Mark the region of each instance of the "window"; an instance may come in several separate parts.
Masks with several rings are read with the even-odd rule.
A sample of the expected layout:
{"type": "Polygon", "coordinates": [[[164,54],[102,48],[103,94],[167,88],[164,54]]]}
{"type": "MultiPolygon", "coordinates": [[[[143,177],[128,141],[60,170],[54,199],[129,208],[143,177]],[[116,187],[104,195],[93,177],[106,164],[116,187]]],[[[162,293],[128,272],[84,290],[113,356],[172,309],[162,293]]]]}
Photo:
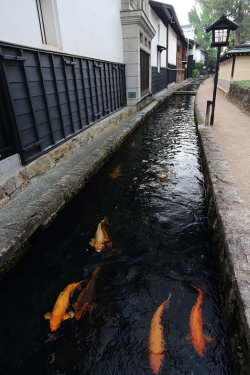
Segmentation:
{"type": "Polygon", "coordinates": [[[158,43],[160,43],[160,24],[158,24],[158,43]]]}
{"type": "Polygon", "coordinates": [[[145,38],[145,46],[147,47],[148,46],[148,42],[146,36],[145,38]]]}
{"type": "Polygon", "coordinates": [[[58,14],[57,7],[57,0],[36,0],[38,15],[41,34],[42,43],[57,47],[62,48],[62,45],[60,31],[58,14]]]}
{"type": "Polygon", "coordinates": [[[140,43],[144,44],[143,43],[143,35],[140,31],[140,43]]]}
{"type": "Polygon", "coordinates": [[[161,67],[161,53],[159,50],[157,53],[157,61],[158,73],[160,73],[161,67]]]}

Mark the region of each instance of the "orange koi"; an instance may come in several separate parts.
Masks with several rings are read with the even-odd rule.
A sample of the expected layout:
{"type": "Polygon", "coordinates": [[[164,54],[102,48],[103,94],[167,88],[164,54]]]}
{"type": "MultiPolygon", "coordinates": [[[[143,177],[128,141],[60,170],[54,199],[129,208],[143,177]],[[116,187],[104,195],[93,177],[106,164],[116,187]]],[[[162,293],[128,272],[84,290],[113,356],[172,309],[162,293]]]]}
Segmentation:
{"type": "Polygon", "coordinates": [[[160,179],[164,182],[166,182],[170,179],[168,178],[167,177],[167,176],[164,170],[162,170],[158,172],[161,176],[160,179]]]}
{"type": "Polygon", "coordinates": [[[118,165],[114,170],[113,173],[110,174],[110,175],[112,179],[116,179],[117,177],[121,176],[121,172],[120,174],[121,170],[122,164],[118,165]]]}
{"type": "Polygon", "coordinates": [[[93,299],[95,291],[95,284],[100,268],[96,268],[94,272],[93,273],[92,277],[86,288],[82,290],[82,291],[78,297],[77,301],[73,306],[75,310],[75,316],[76,320],[79,320],[84,313],[89,309],[93,309],[93,305],[91,305],[91,303],[93,299]]]}
{"type": "Polygon", "coordinates": [[[192,285],[199,293],[199,295],[195,304],[192,309],[190,317],[190,321],[189,323],[191,335],[187,335],[187,339],[192,341],[195,349],[202,358],[206,349],[205,345],[205,341],[211,341],[214,339],[213,338],[209,336],[205,336],[203,333],[202,307],[202,302],[203,292],[199,289],[192,285]]]}
{"type": "Polygon", "coordinates": [[[93,247],[95,247],[95,250],[98,252],[102,251],[106,246],[112,246],[112,242],[111,242],[109,237],[107,233],[105,228],[105,224],[109,224],[107,219],[106,218],[100,222],[97,229],[95,236],[95,238],[91,239],[90,244],[93,247]]]}
{"type": "Polygon", "coordinates": [[[50,321],[50,327],[52,332],[57,330],[59,328],[62,321],[73,317],[75,312],[71,311],[69,313],[65,313],[69,305],[69,299],[72,295],[75,290],[77,289],[82,290],[81,284],[84,282],[82,281],[78,283],[69,284],[59,295],[52,311],[53,312],[46,313],[44,316],[45,319],[49,319],[50,321]]]}
{"type": "Polygon", "coordinates": [[[154,374],[158,374],[161,369],[164,356],[165,347],[165,343],[163,335],[163,327],[160,322],[161,322],[162,313],[164,309],[168,309],[170,304],[169,299],[170,301],[171,293],[170,293],[167,301],[164,302],[156,311],[151,322],[151,327],[149,339],[150,361],[150,366],[154,374]]]}

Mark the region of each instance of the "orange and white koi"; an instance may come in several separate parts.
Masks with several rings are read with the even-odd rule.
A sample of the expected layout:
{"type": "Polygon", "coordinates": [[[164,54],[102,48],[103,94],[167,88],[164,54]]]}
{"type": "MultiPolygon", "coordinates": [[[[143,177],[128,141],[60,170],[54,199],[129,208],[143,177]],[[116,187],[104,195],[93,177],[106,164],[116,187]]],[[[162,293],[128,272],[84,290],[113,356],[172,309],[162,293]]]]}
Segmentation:
{"type": "Polygon", "coordinates": [[[120,165],[118,165],[110,175],[112,179],[116,179],[117,177],[121,176],[121,172],[120,174],[122,165],[121,163],[120,165]]]}
{"type": "Polygon", "coordinates": [[[80,319],[83,313],[89,309],[93,309],[93,305],[91,303],[94,297],[95,289],[95,284],[100,268],[96,268],[89,283],[88,284],[85,289],[84,288],[78,297],[77,301],[73,306],[75,310],[75,315],[76,321],[80,319]]]}
{"type": "Polygon", "coordinates": [[[164,302],[156,311],[151,322],[151,327],[149,339],[150,362],[150,366],[154,374],[158,374],[161,369],[164,356],[165,347],[165,343],[163,335],[163,327],[161,324],[162,313],[164,309],[168,309],[170,304],[171,293],[170,293],[167,301],[164,302]]]}
{"type": "Polygon", "coordinates": [[[66,311],[68,308],[69,304],[69,300],[73,293],[76,289],[82,290],[82,289],[81,285],[83,281],[82,281],[78,283],[69,284],[59,295],[52,311],[53,312],[46,313],[44,316],[45,319],[50,319],[50,327],[52,332],[57,330],[59,328],[62,321],[71,318],[75,315],[73,311],[66,313],[66,311]]]}
{"type": "Polygon", "coordinates": [[[106,218],[100,222],[97,229],[95,236],[95,238],[91,239],[90,244],[93,247],[95,247],[95,250],[98,252],[102,251],[106,246],[110,247],[112,246],[112,242],[111,242],[109,237],[107,233],[105,228],[105,224],[109,224],[107,219],[106,218]]]}
{"type": "Polygon", "coordinates": [[[193,345],[195,349],[202,358],[206,349],[205,342],[207,341],[211,341],[214,339],[209,336],[205,336],[203,332],[202,308],[202,302],[203,292],[199,289],[192,285],[199,293],[199,295],[195,304],[193,307],[191,312],[189,325],[191,334],[187,336],[187,340],[192,340],[193,345]]]}

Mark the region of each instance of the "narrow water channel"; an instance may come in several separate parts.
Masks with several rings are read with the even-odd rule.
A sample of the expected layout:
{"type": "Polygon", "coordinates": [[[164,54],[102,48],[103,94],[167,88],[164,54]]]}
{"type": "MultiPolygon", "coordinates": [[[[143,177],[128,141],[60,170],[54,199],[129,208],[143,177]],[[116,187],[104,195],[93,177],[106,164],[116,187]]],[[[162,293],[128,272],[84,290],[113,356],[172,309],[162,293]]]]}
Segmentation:
{"type": "Polygon", "coordinates": [[[155,312],[171,294],[169,308],[163,308],[161,321],[164,344],[160,374],[185,374],[189,375],[230,374],[226,348],[226,340],[221,315],[217,273],[207,221],[207,209],[197,133],[194,118],[194,96],[175,96],[160,106],[129,138],[79,194],[60,214],[46,231],[36,233],[31,239],[32,248],[0,284],[1,309],[0,315],[1,348],[0,352],[1,374],[35,375],[69,375],[74,374],[103,375],[107,374],[120,375],[154,374],[150,362],[149,340],[151,325],[155,312]],[[54,334],[55,339],[48,336],[50,329],[49,320],[44,320],[44,314],[52,311],[59,294],[69,284],[91,279],[93,271],[100,268],[96,278],[94,304],[78,321],[74,318],[65,320],[54,334]],[[203,334],[214,339],[205,342],[204,356],[200,355],[191,340],[187,340],[190,330],[190,314],[198,299],[199,293],[192,285],[203,291],[202,306],[203,334]],[[112,246],[99,253],[89,244],[104,216],[110,222],[106,227],[112,246]],[[110,176],[116,168],[117,179],[110,176]]]}

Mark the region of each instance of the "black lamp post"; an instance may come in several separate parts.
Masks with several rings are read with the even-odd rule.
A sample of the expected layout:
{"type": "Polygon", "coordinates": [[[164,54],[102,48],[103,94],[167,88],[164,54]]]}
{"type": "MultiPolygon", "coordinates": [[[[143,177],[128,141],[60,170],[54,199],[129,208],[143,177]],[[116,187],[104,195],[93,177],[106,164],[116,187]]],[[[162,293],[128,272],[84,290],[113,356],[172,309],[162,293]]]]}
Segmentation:
{"type": "Polygon", "coordinates": [[[214,115],[216,95],[218,76],[219,65],[220,59],[221,47],[226,46],[228,46],[229,42],[228,41],[230,30],[235,30],[239,27],[237,25],[231,21],[223,14],[218,21],[217,21],[212,25],[208,28],[206,30],[207,33],[211,31],[212,29],[212,42],[211,47],[218,47],[217,54],[217,58],[215,74],[214,82],[213,101],[207,101],[207,114],[206,118],[208,115],[208,111],[211,104],[212,104],[212,110],[210,124],[212,127],[214,120],[214,115]]]}

